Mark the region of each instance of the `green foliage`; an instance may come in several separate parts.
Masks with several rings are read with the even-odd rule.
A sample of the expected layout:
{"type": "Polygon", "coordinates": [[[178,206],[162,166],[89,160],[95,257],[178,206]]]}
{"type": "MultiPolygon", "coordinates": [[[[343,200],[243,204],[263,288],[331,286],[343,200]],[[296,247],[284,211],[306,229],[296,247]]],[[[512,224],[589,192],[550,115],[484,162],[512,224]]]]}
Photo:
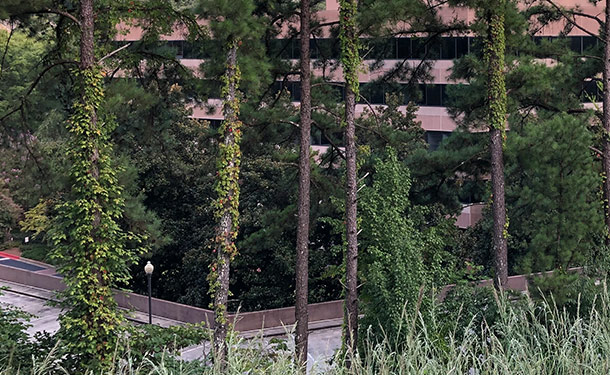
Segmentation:
{"type": "Polygon", "coordinates": [[[9,241],[11,240],[10,236],[11,230],[15,228],[17,223],[20,218],[22,214],[22,208],[15,203],[7,191],[0,190],[0,240],[5,241],[9,241]]]}
{"type": "Polygon", "coordinates": [[[603,217],[602,206],[598,198],[599,178],[595,169],[595,163],[589,148],[592,142],[592,135],[587,129],[587,118],[563,114],[544,121],[525,123],[521,133],[513,133],[507,147],[509,161],[507,198],[511,215],[511,226],[515,232],[511,247],[519,254],[517,271],[528,272],[545,271],[558,268],[565,270],[569,267],[585,264],[592,255],[592,250],[600,245],[601,237],[596,235],[603,232],[603,217]]]}
{"type": "Polygon", "coordinates": [[[184,325],[167,327],[167,328],[154,325],[129,326],[126,330],[129,336],[127,343],[126,352],[131,355],[132,360],[139,362],[146,357],[155,357],[159,358],[162,355],[179,355],[180,349],[193,345],[198,345],[211,338],[209,331],[201,324],[188,324],[184,325]]]}
{"type": "Polygon", "coordinates": [[[443,340],[447,335],[452,334],[457,338],[462,338],[467,334],[467,330],[479,330],[488,326],[493,326],[500,318],[500,313],[497,302],[496,296],[492,287],[482,287],[469,284],[458,284],[451,289],[441,303],[437,305],[438,313],[435,323],[438,328],[438,335],[443,340]]]}
{"type": "Polygon", "coordinates": [[[354,0],[339,0],[340,12],[339,16],[341,26],[339,36],[341,47],[341,64],[343,68],[343,74],[346,85],[355,95],[357,99],[359,96],[359,72],[362,61],[360,54],[359,37],[357,33],[357,25],[358,3],[354,0]]]}
{"type": "MultiPolygon", "coordinates": [[[[30,326],[29,321],[32,316],[16,308],[10,307],[5,307],[0,303],[0,341],[3,345],[0,345],[0,368],[2,368],[15,363],[20,364],[25,364],[29,362],[33,353],[31,349],[29,336],[26,331],[30,326]]],[[[0,295],[2,294],[0,289],[0,295]]]]}
{"type": "MultiPolygon", "coordinates": [[[[474,322],[462,327],[463,319],[441,337],[435,328],[422,324],[423,320],[405,315],[405,328],[411,332],[397,349],[389,337],[382,341],[363,339],[364,348],[356,358],[347,358],[339,353],[332,360],[332,367],[324,363],[314,363],[314,370],[318,373],[331,375],[400,374],[422,374],[439,375],[452,373],[502,375],[516,372],[527,375],[568,374],[604,375],[610,367],[610,356],[606,350],[610,343],[609,319],[608,306],[610,302],[607,289],[604,284],[597,295],[599,306],[592,309],[581,308],[576,316],[559,309],[550,301],[537,302],[530,300],[515,304],[503,295],[492,295],[478,300],[487,302],[479,306],[488,306],[488,310],[497,311],[495,321],[477,326],[474,322]]],[[[256,374],[285,375],[302,373],[302,369],[295,367],[292,352],[281,345],[270,347],[258,339],[246,340],[231,336],[226,369],[221,369],[206,362],[197,361],[186,363],[177,360],[169,353],[155,353],[156,357],[146,357],[141,361],[127,353],[116,358],[110,373],[119,375],[168,374],[185,375],[189,374],[220,375],[256,374]]],[[[45,361],[34,362],[35,373],[51,373],[62,369],[57,365],[59,354],[54,353],[45,361]]],[[[12,363],[12,368],[0,368],[0,375],[13,375],[21,364],[25,366],[30,363],[12,363]]],[[[437,315],[431,320],[439,320],[437,315]]]]}
{"type": "Polygon", "coordinates": [[[117,172],[110,159],[111,145],[108,141],[109,132],[113,129],[112,118],[97,118],[96,112],[103,98],[102,77],[99,71],[94,69],[73,71],[78,84],[77,89],[81,96],[73,105],[74,113],[67,125],[70,135],[69,157],[72,163],[70,174],[73,184],[72,194],[57,206],[58,216],[54,218],[49,234],[54,247],[51,257],[58,265],[57,270],[63,275],[67,288],[62,294],[63,306],[68,310],[60,316],[61,327],[59,335],[65,344],[62,348],[73,361],[72,365],[82,370],[98,370],[106,367],[110,362],[123,318],[113,298],[112,288],[129,280],[128,266],[134,259],[135,253],[125,248],[124,243],[130,236],[122,231],[118,224],[124,203],[121,197],[121,188],[117,182],[117,172]]]}
{"type": "Polygon", "coordinates": [[[382,340],[387,334],[395,344],[399,344],[408,333],[404,326],[405,315],[410,316],[418,311],[421,304],[428,302],[427,291],[436,282],[443,282],[439,272],[440,264],[448,259],[439,259],[443,243],[438,233],[432,229],[426,232],[419,229],[418,222],[423,217],[418,214],[418,208],[409,206],[409,193],[411,181],[408,169],[398,161],[395,151],[389,149],[385,160],[378,159],[375,164],[372,187],[362,189],[359,201],[362,232],[360,236],[361,252],[359,270],[363,284],[361,288],[362,312],[363,310],[362,327],[366,330],[372,330],[369,334],[372,339],[382,340]]]}
{"type": "Polygon", "coordinates": [[[599,297],[600,293],[603,292],[603,286],[594,278],[575,272],[569,272],[558,270],[550,275],[532,275],[529,281],[530,283],[529,289],[531,295],[534,300],[540,302],[546,300],[553,304],[560,311],[565,311],[573,317],[582,316],[583,319],[590,318],[580,313],[604,308],[599,297]]]}
{"type": "Polygon", "coordinates": [[[50,224],[49,211],[54,204],[51,200],[46,200],[40,202],[31,209],[26,212],[24,220],[19,222],[22,231],[32,232],[32,238],[36,238],[45,233],[49,230],[50,224]]]}

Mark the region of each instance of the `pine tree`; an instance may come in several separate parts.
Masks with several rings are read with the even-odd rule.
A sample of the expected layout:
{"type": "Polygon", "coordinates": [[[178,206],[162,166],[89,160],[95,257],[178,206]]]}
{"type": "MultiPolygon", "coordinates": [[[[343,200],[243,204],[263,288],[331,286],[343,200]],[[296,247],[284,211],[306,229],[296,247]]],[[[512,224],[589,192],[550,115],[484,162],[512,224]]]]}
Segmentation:
{"type": "Polygon", "coordinates": [[[522,131],[512,134],[507,146],[508,177],[507,201],[514,215],[511,224],[518,235],[513,240],[524,247],[518,260],[518,272],[528,273],[558,269],[564,271],[571,267],[586,264],[593,254],[593,250],[600,245],[599,240],[604,227],[603,210],[597,196],[599,189],[598,174],[589,146],[592,142],[592,133],[586,128],[590,118],[585,116],[577,117],[561,113],[546,120],[526,123],[522,131]]]}
{"type": "Polygon", "coordinates": [[[298,218],[296,243],[297,253],[296,276],[296,293],[295,310],[296,330],[295,343],[297,364],[304,367],[307,361],[308,343],[308,288],[309,272],[308,267],[309,259],[310,181],[310,148],[311,126],[311,75],[310,52],[310,33],[311,9],[309,0],[301,0],[300,29],[300,84],[301,88],[300,119],[300,140],[299,173],[298,218]]]}
{"type": "Polygon", "coordinates": [[[340,25],[341,57],[345,86],[345,132],[344,137],[345,145],[346,167],[346,234],[347,249],[345,261],[346,269],[346,283],[345,318],[346,325],[345,340],[347,350],[353,354],[356,349],[358,334],[358,283],[357,279],[358,259],[357,226],[357,177],[356,154],[355,119],[356,100],[359,96],[359,84],[358,73],[361,61],[359,53],[359,37],[356,24],[357,10],[357,0],[340,0],[340,25]]]}
{"type": "Polygon", "coordinates": [[[489,113],[489,124],[491,163],[492,205],[493,225],[493,242],[495,261],[495,275],[494,280],[497,287],[501,288],[505,286],[508,276],[507,251],[507,225],[505,201],[505,185],[503,155],[506,115],[506,97],[504,63],[505,46],[504,25],[504,9],[506,5],[504,0],[497,0],[490,4],[485,13],[487,24],[487,34],[485,39],[484,50],[485,61],[488,66],[488,85],[487,89],[489,113]]]}

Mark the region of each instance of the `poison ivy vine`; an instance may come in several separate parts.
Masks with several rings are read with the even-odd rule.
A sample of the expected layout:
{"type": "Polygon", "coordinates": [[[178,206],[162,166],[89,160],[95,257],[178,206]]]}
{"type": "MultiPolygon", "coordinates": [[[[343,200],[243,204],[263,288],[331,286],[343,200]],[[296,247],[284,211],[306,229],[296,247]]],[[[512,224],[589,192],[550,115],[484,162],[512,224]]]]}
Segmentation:
{"type": "Polygon", "coordinates": [[[129,280],[128,266],[135,258],[136,254],[127,250],[124,244],[126,240],[133,239],[130,234],[123,232],[118,223],[122,215],[124,203],[121,197],[122,190],[117,179],[117,168],[113,165],[110,157],[112,149],[109,139],[109,134],[115,126],[113,119],[98,119],[97,111],[103,99],[103,78],[99,68],[77,69],[72,72],[76,85],[77,99],[73,106],[73,113],[66,126],[70,135],[67,153],[71,163],[70,178],[72,185],[72,192],[56,207],[58,214],[51,226],[49,234],[54,246],[50,257],[59,265],[57,271],[62,274],[67,288],[62,294],[65,311],[60,317],[61,327],[59,333],[67,358],[78,371],[98,372],[110,364],[123,318],[113,297],[112,288],[129,280]]]}

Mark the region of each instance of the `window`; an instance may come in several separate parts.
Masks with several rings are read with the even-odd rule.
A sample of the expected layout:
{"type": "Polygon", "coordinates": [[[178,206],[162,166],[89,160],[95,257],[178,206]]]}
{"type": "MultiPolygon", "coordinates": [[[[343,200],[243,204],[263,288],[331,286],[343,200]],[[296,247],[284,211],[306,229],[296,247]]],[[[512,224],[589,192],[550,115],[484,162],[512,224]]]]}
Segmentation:
{"type": "Polygon", "coordinates": [[[589,49],[594,48],[598,45],[597,44],[598,41],[596,37],[589,36],[586,36],[582,37],[582,48],[583,52],[588,50],[589,49]]]}
{"type": "Polygon", "coordinates": [[[451,135],[451,132],[433,131],[426,131],[425,134],[425,141],[428,143],[430,151],[434,151],[438,149],[443,140],[447,138],[451,135]]]}
{"type": "Polygon", "coordinates": [[[440,85],[425,85],[426,87],[426,100],[425,105],[430,106],[441,106],[442,104],[442,86],[440,85]]]}
{"type": "Polygon", "coordinates": [[[425,39],[419,38],[412,38],[411,41],[411,50],[412,52],[410,58],[415,59],[422,59],[424,58],[426,54],[426,50],[425,39]]]}
{"type": "Polygon", "coordinates": [[[411,58],[412,54],[411,43],[411,39],[409,38],[398,38],[396,39],[397,43],[396,42],[397,50],[397,58],[400,59],[406,59],[411,58]]]}
{"type": "Polygon", "coordinates": [[[383,85],[376,83],[362,83],[360,90],[362,98],[358,101],[362,104],[368,103],[373,104],[385,104],[385,91],[383,85]]]}
{"type": "Polygon", "coordinates": [[[441,38],[441,51],[440,58],[443,59],[448,60],[452,60],[456,58],[456,44],[457,38],[456,38],[445,37],[441,38]]]}
{"type": "Polygon", "coordinates": [[[569,37],[569,46],[572,51],[576,53],[581,54],[582,52],[582,37],[569,37]]]}
{"type": "Polygon", "coordinates": [[[177,41],[168,41],[167,44],[169,48],[173,49],[175,55],[177,59],[183,58],[184,53],[183,48],[183,41],[179,40],[177,41]]]}
{"type": "Polygon", "coordinates": [[[464,37],[457,37],[456,40],[456,58],[459,58],[464,56],[468,54],[469,52],[469,42],[470,38],[464,37]]]}

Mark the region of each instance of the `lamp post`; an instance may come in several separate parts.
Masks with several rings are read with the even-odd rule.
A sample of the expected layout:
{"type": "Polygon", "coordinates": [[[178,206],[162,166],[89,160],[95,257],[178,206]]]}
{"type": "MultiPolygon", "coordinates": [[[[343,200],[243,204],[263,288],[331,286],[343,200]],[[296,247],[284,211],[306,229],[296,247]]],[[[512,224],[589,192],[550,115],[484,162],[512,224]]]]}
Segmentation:
{"type": "Polygon", "coordinates": [[[149,320],[149,324],[152,324],[152,317],[151,286],[151,279],[154,268],[154,267],[149,260],[144,268],[144,270],[147,276],[148,284],[148,306],[149,320]]]}

